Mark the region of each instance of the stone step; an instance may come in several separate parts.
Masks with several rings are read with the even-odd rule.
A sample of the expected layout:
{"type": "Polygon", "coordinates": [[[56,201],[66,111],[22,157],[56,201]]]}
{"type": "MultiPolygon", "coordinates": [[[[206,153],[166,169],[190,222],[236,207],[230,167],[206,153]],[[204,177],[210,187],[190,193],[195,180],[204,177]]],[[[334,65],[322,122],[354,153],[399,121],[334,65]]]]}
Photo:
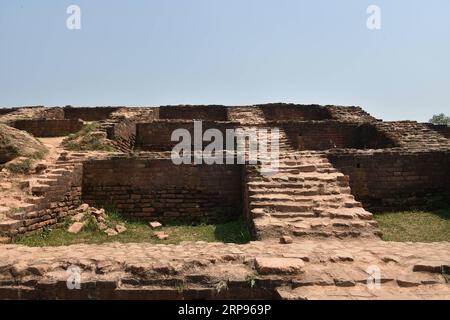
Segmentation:
{"type": "Polygon", "coordinates": [[[315,190],[306,190],[291,188],[281,188],[276,187],[272,188],[263,188],[265,189],[257,188],[249,188],[249,192],[248,190],[249,195],[256,195],[277,194],[282,194],[296,196],[313,196],[321,194],[319,190],[313,189],[315,190]]]}
{"type": "Polygon", "coordinates": [[[16,229],[22,226],[23,226],[23,221],[19,220],[8,219],[6,220],[0,221],[0,231],[3,232],[7,232],[11,230],[16,229]]]}
{"type": "Polygon", "coordinates": [[[74,163],[66,161],[63,162],[57,161],[52,167],[51,169],[65,169],[70,170],[74,167],[74,163]]]}
{"type": "Polygon", "coordinates": [[[319,185],[313,185],[290,187],[286,187],[284,188],[277,185],[272,187],[259,187],[257,188],[253,187],[249,187],[248,191],[249,195],[258,195],[279,194],[283,194],[295,196],[317,196],[322,195],[341,194],[347,198],[353,199],[349,192],[351,190],[347,187],[339,187],[335,185],[330,185],[327,187],[319,185]]]}
{"type": "Polygon", "coordinates": [[[345,228],[343,229],[356,228],[371,227],[372,225],[366,221],[362,221],[355,218],[354,220],[342,219],[337,218],[335,219],[323,218],[314,216],[295,219],[295,217],[290,217],[283,219],[284,222],[296,229],[310,229],[319,230],[326,229],[331,227],[336,228],[345,228]]]}
{"type": "Polygon", "coordinates": [[[30,197],[24,200],[28,203],[35,204],[36,204],[40,203],[45,200],[45,197],[31,196],[33,197],[30,197]]]}
{"type": "Polygon", "coordinates": [[[51,179],[58,179],[64,176],[61,174],[60,174],[49,173],[45,175],[46,178],[51,179]]]}
{"type": "Polygon", "coordinates": [[[353,196],[349,195],[343,195],[339,194],[335,195],[320,195],[314,196],[306,195],[308,196],[298,195],[292,195],[279,193],[277,194],[267,193],[269,194],[254,194],[249,197],[252,202],[257,201],[283,201],[285,200],[297,202],[310,202],[319,203],[334,202],[338,202],[344,205],[348,208],[358,206],[359,202],[351,201],[348,200],[353,200],[353,196]],[[353,206],[347,206],[347,203],[351,204],[353,206]]]}
{"type": "Polygon", "coordinates": [[[58,183],[58,179],[44,178],[39,178],[36,180],[38,184],[44,185],[48,185],[50,186],[54,185],[58,183]]]}
{"type": "Polygon", "coordinates": [[[288,159],[282,158],[284,159],[280,159],[280,166],[283,166],[295,168],[305,166],[311,166],[315,167],[319,169],[328,168],[333,168],[333,167],[330,163],[326,162],[308,161],[298,161],[298,160],[294,163],[288,159]]]}
{"type": "Polygon", "coordinates": [[[267,215],[271,215],[269,216],[279,219],[287,219],[287,222],[291,222],[288,219],[293,218],[291,219],[302,218],[310,218],[317,217],[317,214],[312,211],[310,212],[271,212],[267,215]]]}
{"type": "Polygon", "coordinates": [[[269,177],[259,176],[261,177],[255,177],[247,176],[247,182],[273,182],[277,183],[286,182],[295,182],[316,181],[326,183],[336,182],[338,181],[337,177],[330,174],[331,175],[325,175],[321,176],[317,175],[313,176],[295,175],[273,175],[269,177]]]}
{"type": "Polygon", "coordinates": [[[327,230],[305,230],[297,229],[292,231],[292,235],[296,237],[307,238],[329,238],[331,237],[340,239],[351,238],[379,238],[381,235],[378,230],[358,229],[339,230],[334,227],[327,230]]]}
{"type": "Polygon", "coordinates": [[[334,181],[326,183],[319,181],[295,181],[297,182],[289,181],[253,181],[247,183],[249,190],[262,190],[260,189],[271,190],[275,189],[282,190],[314,190],[325,189],[323,190],[329,189],[340,188],[340,190],[348,190],[348,187],[340,187],[337,181],[334,181]]]}
{"type": "Polygon", "coordinates": [[[283,162],[285,165],[296,166],[294,165],[310,164],[314,165],[315,164],[320,165],[318,164],[325,165],[330,165],[331,167],[331,164],[328,160],[324,158],[320,158],[318,159],[314,157],[315,158],[307,158],[295,159],[288,157],[283,160],[283,162]]]}
{"type": "Polygon", "coordinates": [[[258,208],[268,208],[270,213],[270,210],[277,211],[292,211],[301,212],[312,211],[312,210],[314,206],[312,203],[308,204],[303,204],[296,202],[288,201],[280,202],[262,201],[260,202],[254,202],[250,203],[250,205],[251,209],[258,208]]]}
{"type": "Polygon", "coordinates": [[[352,214],[356,214],[357,217],[362,220],[369,220],[375,222],[375,220],[373,220],[373,214],[365,210],[361,207],[354,207],[356,208],[351,208],[336,210],[335,211],[331,210],[327,212],[331,217],[338,218],[344,218],[354,215],[352,214]]]}
{"type": "Polygon", "coordinates": [[[378,229],[369,226],[363,227],[349,227],[335,226],[318,228],[314,229],[307,224],[305,224],[306,228],[295,227],[279,219],[275,218],[270,219],[264,218],[254,219],[254,227],[256,231],[258,240],[267,240],[274,239],[278,240],[282,235],[289,235],[298,238],[307,238],[317,239],[337,238],[341,239],[348,238],[356,238],[361,237],[378,239],[381,235],[378,229]]]}
{"type": "Polygon", "coordinates": [[[8,212],[6,215],[7,218],[14,220],[21,220],[25,218],[26,217],[26,213],[23,211],[16,211],[15,210],[8,212]]]}
{"type": "Polygon", "coordinates": [[[50,186],[45,184],[34,184],[31,188],[31,193],[34,195],[39,195],[43,194],[50,189],[50,186]]]}
{"type": "Polygon", "coordinates": [[[71,172],[71,170],[65,169],[54,169],[50,171],[50,174],[59,174],[63,175],[70,174],[71,172]]]}
{"type": "MultiPolygon", "coordinates": [[[[284,168],[276,167],[277,171],[273,176],[277,177],[278,176],[288,176],[292,175],[293,176],[297,175],[298,176],[302,176],[302,169],[290,168],[284,168]]],[[[336,173],[338,172],[337,169],[331,168],[325,168],[323,169],[317,169],[310,172],[315,172],[319,174],[336,173]]],[[[258,174],[256,169],[255,171],[250,172],[251,176],[252,175],[258,174]]]]}

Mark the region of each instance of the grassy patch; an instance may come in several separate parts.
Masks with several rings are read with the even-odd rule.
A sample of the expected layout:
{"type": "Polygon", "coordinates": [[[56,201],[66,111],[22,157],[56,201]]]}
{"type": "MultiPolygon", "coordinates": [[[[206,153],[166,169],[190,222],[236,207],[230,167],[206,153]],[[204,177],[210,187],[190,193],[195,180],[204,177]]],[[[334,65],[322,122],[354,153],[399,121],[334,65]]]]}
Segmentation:
{"type": "Polygon", "coordinates": [[[107,140],[98,136],[96,133],[98,129],[98,123],[88,123],[78,132],[70,135],[65,139],[63,140],[62,144],[65,149],[72,151],[104,151],[113,152],[117,149],[107,140]]]}
{"type": "Polygon", "coordinates": [[[450,241],[450,208],[448,207],[443,209],[430,211],[416,211],[394,212],[375,214],[374,216],[378,223],[383,233],[383,239],[387,241],[414,242],[425,242],[446,241],[450,241]]]}
{"type": "Polygon", "coordinates": [[[4,166],[7,169],[11,172],[17,174],[28,174],[30,173],[32,168],[33,162],[31,159],[27,158],[25,159],[21,159],[13,161],[4,166]]]}
{"type": "Polygon", "coordinates": [[[45,150],[41,150],[34,153],[31,157],[31,159],[36,160],[40,160],[44,159],[48,152],[48,151],[46,148],[45,150]]]}
{"type": "Polygon", "coordinates": [[[90,223],[79,234],[71,234],[66,231],[68,227],[71,223],[68,221],[60,228],[41,230],[32,234],[23,236],[14,240],[14,243],[30,246],[59,246],[82,243],[89,244],[98,244],[111,242],[134,243],[139,243],[143,242],[157,244],[177,244],[183,241],[231,242],[238,243],[246,243],[250,241],[250,235],[244,220],[234,221],[226,223],[213,225],[209,224],[204,224],[195,226],[183,225],[179,224],[167,225],[157,231],[165,231],[170,237],[166,240],[159,240],[153,236],[153,231],[146,222],[138,220],[124,218],[118,212],[111,210],[107,210],[107,225],[112,227],[120,223],[125,224],[127,231],[121,234],[115,236],[109,237],[90,223]]]}

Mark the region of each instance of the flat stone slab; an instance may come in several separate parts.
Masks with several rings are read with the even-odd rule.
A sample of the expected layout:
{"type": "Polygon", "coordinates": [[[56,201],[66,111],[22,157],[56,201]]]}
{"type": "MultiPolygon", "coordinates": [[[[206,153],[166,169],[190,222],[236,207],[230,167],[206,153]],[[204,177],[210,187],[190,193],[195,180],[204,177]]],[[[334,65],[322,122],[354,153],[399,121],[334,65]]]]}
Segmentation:
{"type": "Polygon", "coordinates": [[[69,227],[68,231],[69,233],[73,233],[76,234],[80,232],[84,226],[84,223],[80,222],[76,222],[74,223],[69,227]]]}
{"type": "Polygon", "coordinates": [[[149,222],[150,227],[153,229],[157,229],[162,227],[162,224],[156,221],[152,221],[154,222],[149,222]]]}
{"type": "Polygon", "coordinates": [[[295,274],[302,273],[303,271],[304,264],[303,260],[294,258],[255,258],[255,266],[258,273],[263,275],[268,274],[295,274]]]}

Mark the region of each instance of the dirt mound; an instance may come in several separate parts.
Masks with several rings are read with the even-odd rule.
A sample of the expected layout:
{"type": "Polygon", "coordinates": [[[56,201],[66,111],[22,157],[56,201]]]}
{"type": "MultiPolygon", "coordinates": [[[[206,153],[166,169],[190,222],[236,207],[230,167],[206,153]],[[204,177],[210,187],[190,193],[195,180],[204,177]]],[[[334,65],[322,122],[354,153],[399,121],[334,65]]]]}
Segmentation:
{"type": "Polygon", "coordinates": [[[47,151],[47,149],[42,143],[26,132],[8,126],[4,124],[0,124],[0,164],[3,164],[12,160],[18,157],[24,157],[40,159],[47,151]]]}

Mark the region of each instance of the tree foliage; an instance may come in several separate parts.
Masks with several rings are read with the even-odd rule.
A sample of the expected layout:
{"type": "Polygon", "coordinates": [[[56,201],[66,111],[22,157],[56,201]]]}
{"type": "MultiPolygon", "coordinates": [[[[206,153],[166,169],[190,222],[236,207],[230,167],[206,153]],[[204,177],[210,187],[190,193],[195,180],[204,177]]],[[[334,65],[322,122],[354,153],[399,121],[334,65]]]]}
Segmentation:
{"type": "Polygon", "coordinates": [[[440,113],[433,116],[429,121],[431,123],[437,125],[445,125],[450,126],[450,117],[446,116],[444,113],[440,113]]]}

